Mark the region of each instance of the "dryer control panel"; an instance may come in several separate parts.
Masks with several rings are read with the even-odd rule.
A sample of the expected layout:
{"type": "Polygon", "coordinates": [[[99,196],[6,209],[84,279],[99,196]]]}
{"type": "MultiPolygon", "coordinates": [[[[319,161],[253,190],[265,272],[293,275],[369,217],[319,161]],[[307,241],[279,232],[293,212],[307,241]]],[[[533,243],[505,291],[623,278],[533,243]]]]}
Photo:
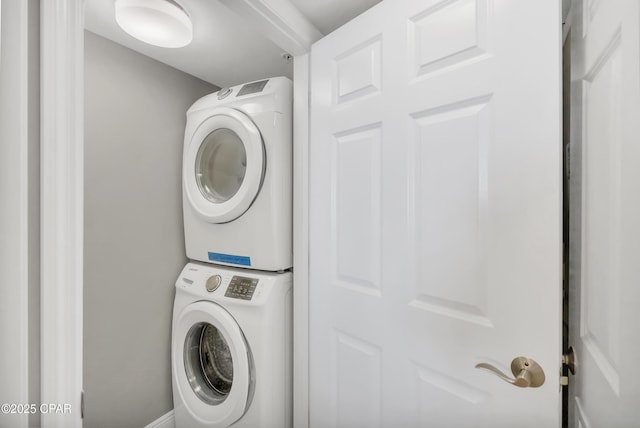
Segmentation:
{"type": "Polygon", "coordinates": [[[243,85],[242,87],[236,96],[237,97],[238,97],[249,94],[258,93],[262,91],[265,87],[268,82],[268,80],[262,80],[264,81],[260,81],[247,84],[243,85]]]}
{"type": "Polygon", "coordinates": [[[226,290],[225,297],[236,298],[246,300],[251,300],[253,296],[254,292],[259,281],[257,278],[251,278],[234,275],[231,280],[226,290]]]}

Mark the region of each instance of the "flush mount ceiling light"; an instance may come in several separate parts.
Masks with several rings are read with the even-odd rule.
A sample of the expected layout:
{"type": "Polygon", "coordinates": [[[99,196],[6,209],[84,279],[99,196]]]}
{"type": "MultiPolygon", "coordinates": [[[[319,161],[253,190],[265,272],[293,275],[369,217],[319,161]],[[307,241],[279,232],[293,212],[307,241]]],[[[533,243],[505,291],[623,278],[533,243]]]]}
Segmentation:
{"type": "Polygon", "coordinates": [[[165,48],[177,48],[186,46],[192,41],[193,31],[192,22],[183,8],[172,0],[115,0],[115,13],[116,21],[123,30],[132,36],[146,43],[165,48]]]}

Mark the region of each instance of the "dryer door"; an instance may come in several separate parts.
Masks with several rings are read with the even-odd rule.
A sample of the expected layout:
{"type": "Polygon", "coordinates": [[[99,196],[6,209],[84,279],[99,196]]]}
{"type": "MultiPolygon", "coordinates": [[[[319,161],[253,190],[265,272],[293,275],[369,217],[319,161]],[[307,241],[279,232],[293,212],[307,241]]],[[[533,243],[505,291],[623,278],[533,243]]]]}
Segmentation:
{"type": "Polygon", "coordinates": [[[212,223],[223,223],[232,221],[242,215],[251,205],[260,191],[265,171],[265,150],[260,132],[251,119],[242,112],[229,108],[218,108],[197,128],[185,150],[183,168],[183,183],[187,198],[194,209],[203,219],[212,223]]]}
{"type": "Polygon", "coordinates": [[[253,358],[243,333],[233,317],[221,305],[208,301],[200,301],[187,306],[178,317],[174,334],[172,354],[173,373],[174,379],[185,407],[192,416],[214,426],[228,426],[242,417],[249,407],[253,396],[255,378],[253,358]]]}

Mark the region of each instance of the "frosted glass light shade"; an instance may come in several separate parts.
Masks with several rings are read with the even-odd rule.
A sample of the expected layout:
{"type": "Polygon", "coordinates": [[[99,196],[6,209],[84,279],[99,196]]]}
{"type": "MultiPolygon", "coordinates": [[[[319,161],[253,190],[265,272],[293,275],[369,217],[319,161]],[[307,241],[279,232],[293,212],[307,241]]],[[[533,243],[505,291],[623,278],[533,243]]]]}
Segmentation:
{"type": "Polygon", "coordinates": [[[193,27],[190,18],[180,6],[171,0],[115,0],[115,13],[116,21],[123,30],[132,36],[146,43],[165,48],[177,48],[186,46],[192,41],[193,33],[193,27]]]}

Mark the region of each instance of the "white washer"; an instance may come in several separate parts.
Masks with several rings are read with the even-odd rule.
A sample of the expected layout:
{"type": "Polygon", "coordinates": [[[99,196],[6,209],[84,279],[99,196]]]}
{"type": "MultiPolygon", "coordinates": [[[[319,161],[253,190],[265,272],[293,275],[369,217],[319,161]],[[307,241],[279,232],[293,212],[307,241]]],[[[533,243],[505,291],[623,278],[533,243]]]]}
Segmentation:
{"type": "Polygon", "coordinates": [[[172,338],[172,373],[175,423],[176,428],[243,427],[287,428],[292,426],[292,274],[250,271],[189,262],[176,282],[172,338]]]}
{"type": "Polygon", "coordinates": [[[292,266],[292,82],[284,77],[277,77],[224,89],[199,99],[187,112],[183,160],[183,201],[186,254],[189,259],[219,264],[272,271],[284,270],[292,266]]]}

